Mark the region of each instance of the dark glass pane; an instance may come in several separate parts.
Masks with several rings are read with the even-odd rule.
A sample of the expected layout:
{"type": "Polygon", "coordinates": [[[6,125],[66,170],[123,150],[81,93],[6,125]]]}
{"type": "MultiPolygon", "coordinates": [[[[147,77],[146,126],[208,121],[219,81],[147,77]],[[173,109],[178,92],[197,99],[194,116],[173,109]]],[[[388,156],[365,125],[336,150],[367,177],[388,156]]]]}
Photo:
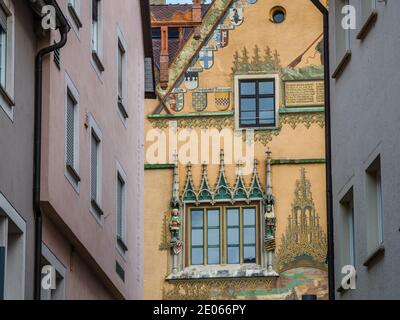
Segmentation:
{"type": "Polygon", "coordinates": [[[270,82],[260,82],[259,85],[259,94],[263,95],[264,94],[274,94],[274,82],[268,81],[270,82]]]}
{"type": "Polygon", "coordinates": [[[243,259],[244,263],[256,263],[256,253],[255,246],[250,246],[252,247],[244,247],[243,259]]]}
{"type": "Polygon", "coordinates": [[[219,229],[209,229],[208,232],[208,237],[207,239],[208,245],[214,246],[212,245],[219,245],[220,243],[220,233],[219,229]]]}
{"type": "Polygon", "coordinates": [[[192,248],[192,255],[191,259],[192,261],[192,265],[203,265],[204,263],[204,255],[203,248],[192,248]]]}
{"type": "Polygon", "coordinates": [[[275,123],[274,113],[273,112],[269,112],[267,113],[260,113],[260,124],[274,125],[275,123]]]}
{"type": "Polygon", "coordinates": [[[228,253],[227,251],[228,256],[228,260],[227,258],[228,264],[239,264],[240,262],[240,260],[239,247],[228,247],[228,253]]]}
{"type": "Polygon", "coordinates": [[[229,209],[227,212],[227,225],[230,226],[239,226],[239,209],[229,209]]]}
{"type": "Polygon", "coordinates": [[[241,82],[240,85],[240,94],[243,95],[255,95],[256,93],[256,83],[254,82],[241,82]]]}
{"type": "Polygon", "coordinates": [[[241,120],[241,124],[243,124],[252,125],[257,123],[256,116],[256,112],[242,112],[240,116],[241,120]]]}
{"type": "Polygon", "coordinates": [[[243,209],[243,225],[246,226],[252,226],[256,224],[255,215],[255,208],[247,208],[243,209]]]}
{"type": "Polygon", "coordinates": [[[260,111],[272,111],[274,110],[274,106],[275,100],[274,98],[260,98],[259,103],[259,104],[260,111]]]}
{"type": "Polygon", "coordinates": [[[218,227],[220,223],[220,217],[219,210],[210,210],[206,213],[208,214],[207,221],[208,227],[218,227]]]}
{"type": "Polygon", "coordinates": [[[192,245],[195,246],[202,246],[204,242],[203,234],[203,230],[202,229],[198,230],[199,229],[195,229],[193,230],[192,231],[192,245]]]}
{"type": "Polygon", "coordinates": [[[243,231],[243,241],[244,245],[252,244],[256,244],[255,243],[256,234],[255,233],[256,231],[254,227],[250,228],[244,228],[243,231]]]}
{"type": "Polygon", "coordinates": [[[207,259],[208,259],[207,263],[210,264],[219,264],[220,262],[220,252],[219,248],[208,248],[208,255],[207,259]]]}
{"type": "Polygon", "coordinates": [[[191,214],[191,226],[194,227],[203,227],[204,222],[203,217],[203,212],[202,210],[200,211],[192,211],[191,214]]]}
{"type": "Polygon", "coordinates": [[[239,229],[237,228],[229,228],[227,231],[227,241],[228,245],[239,245],[239,229]]]}
{"type": "Polygon", "coordinates": [[[254,98],[241,98],[240,101],[240,111],[256,111],[256,99],[254,98]]]}

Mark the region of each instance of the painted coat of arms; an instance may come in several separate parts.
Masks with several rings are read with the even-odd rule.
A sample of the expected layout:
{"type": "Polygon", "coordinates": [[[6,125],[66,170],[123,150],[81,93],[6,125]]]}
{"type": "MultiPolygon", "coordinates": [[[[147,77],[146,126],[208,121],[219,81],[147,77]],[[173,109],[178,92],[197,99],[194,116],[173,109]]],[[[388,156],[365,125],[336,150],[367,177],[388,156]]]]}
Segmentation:
{"type": "Polygon", "coordinates": [[[209,69],[213,66],[214,62],[214,55],[212,50],[201,50],[199,54],[199,59],[201,66],[205,69],[209,69]]]}
{"type": "Polygon", "coordinates": [[[189,71],[185,73],[185,85],[187,89],[192,90],[196,89],[198,86],[198,84],[199,72],[189,71]]]}
{"type": "Polygon", "coordinates": [[[231,104],[230,96],[230,92],[216,92],[215,95],[215,104],[218,110],[223,111],[224,111],[228,110],[231,104]]]}
{"type": "Polygon", "coordinates": [[[204,111],[207,107],[207,93],[203,92],[193,92],[192,99],[192,105],[194,109],[198,112],[200,112],[204,111]]]}
{"type": "Polygon", "coordinates": [[[229,31],[226,29],[216,29],[214,33],[214,39],[216,43],[216,45],[222,48],[226,47],[228,44],[229,35],[229,31]]]}
{"type": "Polygon", "coordinates": [[[244,21],[244,17],[243,8],[235,7],[230,9],[230,19],[232,24],[236,26],[240,26],[243,22],[244,21]]]}
{"type": "Polygon", "coordinates": [[[172,110],[175,112],[180,112],[183,110],[184,106],[184,94],[182,93],[172,93],[169,98],[169,102],[171,110],[172,110]]]}

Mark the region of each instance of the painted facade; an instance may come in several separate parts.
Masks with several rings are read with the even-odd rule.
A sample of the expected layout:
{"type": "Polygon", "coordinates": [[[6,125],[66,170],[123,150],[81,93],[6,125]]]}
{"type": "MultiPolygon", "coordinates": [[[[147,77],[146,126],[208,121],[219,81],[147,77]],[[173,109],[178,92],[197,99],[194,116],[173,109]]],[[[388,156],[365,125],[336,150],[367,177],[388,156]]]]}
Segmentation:
{"type": "MultiPolygon", "coordinates": [[[[327,299],[325,166],[322,37],[322,17],[310,1],[244,0],[215,0],[207,9],[197,30],[200,39],[196,39],[196,29],[190,34],[168,64],[167,81],[158,86],[158,99],[146,101],[146,119],[145,212],[144,285],[145,299],[299,299],[306,294],[316,295],[318,299],[327,299]],[[273,100],[273,108],[266,110],[265,123],[260,120],[262,112],[254,119],[246,118],[243,101],[239,94],[247,82],[256,83],[260,99],[261,86],[273,84],[263,98],[273,100]],[[232,156],[232,145],[226,137],[230,134],[243,151],[254,149],[252,160],[232,156]],[[217,147],[211,143],[204,145],[207,128],[226,136],[217,147]],[[214,161],[208,161],[202,156],[208,151],[214,161]],[[285,18],[280,22],[280,12],[285,18]]],[[[259,100],[261,107],[265,101],[259,100]]]]}

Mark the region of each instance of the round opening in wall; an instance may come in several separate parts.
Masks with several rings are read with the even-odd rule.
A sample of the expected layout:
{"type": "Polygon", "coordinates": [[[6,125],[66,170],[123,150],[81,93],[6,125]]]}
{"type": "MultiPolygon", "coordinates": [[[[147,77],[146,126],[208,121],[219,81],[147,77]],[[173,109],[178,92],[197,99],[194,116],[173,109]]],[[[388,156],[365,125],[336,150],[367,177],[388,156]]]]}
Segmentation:
{"type": "Polygon", "coordinates": [[[277,24],[281,23],[285,20],[286,16],[286,12],[284,8],[280,7],[274,7],[271,11],[271,16],[270,18],[273,23],[277,23],[277,24]]]}

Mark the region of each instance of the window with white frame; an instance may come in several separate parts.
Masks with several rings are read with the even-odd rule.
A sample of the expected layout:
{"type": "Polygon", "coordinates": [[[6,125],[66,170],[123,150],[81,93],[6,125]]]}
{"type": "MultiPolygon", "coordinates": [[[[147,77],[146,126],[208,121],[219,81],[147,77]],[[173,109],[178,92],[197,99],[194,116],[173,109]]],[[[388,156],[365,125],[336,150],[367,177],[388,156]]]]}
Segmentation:
{"type": "Polygon", "coordinates": [[[71,182],[75,189],[78,189],[79,183],[81,180],[79,174],[79,97],[78,93],[76,89],[73,85],[71,80],[67,77],[66,99],[65,114],[65,155],[66,175],[69,181],[71,182]]]}
{"type": "Polygon", "coordinates": [[[102,49],[102,32],[101,9],[101,0],[92,0],[92,55],[93,59],[97,66],[100,72],[104,72],[104,67],[101,61],[102,49]]]}
{"type": "Polygon", "coordinates": [[[340,203],[340,207],[342,212],[343,226],[343,236],[341,240],[343,244],[340,246],[341,252],[341,265],[350,265],[355,266],[356,260],[355,226],[354,209],[354,193],[352,187],[343,198],[340,203]]]}
{"type": "Polygon", "coordinates": [[[117,66],[117,73],[118,99],[117,104],[118,102],[118,108],[123,118],[126,119],[129,117],[127,111],[127,83],[126,70],[127,68],[126,45],[121,34],[120,33],[118,40],[117,66]]]}
{"type": "Polygon", "coordinates": [[[262,129],[275,128],[277,125],[277,116],[279,109],[279,75],[241,75],[239,76],[235,76],[235,103],[236,125],[237,129],[253,128],[254,129],[262,129]]]}
{"type": "Polygon", "coordinates": [[[83,27],[80,17],[80,8],[81,4],[80,0],[68,0],[67,4],[68,8],[69,15],[72,20],[73,23],[72,24],[76,31],[80,31],[78,30],[83,27]]]}
{"type": "Polygon", "coordinates": [[[369,254],[373,253],[376,249],[383,245],[384,240],[383,237],[383,216],[382,195],[382,191],[381,170],[380,155],[371,164],[366,171],[366,186],[367,214],[367,231],[368,239],[367,243],[368,249],[369,254]]]}
{"type": "Polygon", "coordinates": [[[127,246],[126,231],[126,175],[120,166],[117,170],[117,175],[116,206],[116,210],[117,214],[116,216],[117,220],[116,226],[117,240],[119,248],[124,252],[128,250],[127,246]]]}
{"type": "Polygon", "coordinates": [[[66,269],[64,265],[60,261],[50,250],[47,246],[43,244],[42,247],[42,251],[41,268],[48,266],[52,266],[55,270],[55,288],[47,290],[41,288],[41,300],[50,301],[50,300],[57,301],[65,300],[65,289],[66,273],[66,269]]]}
{"type": "Polygon", "coordinates": [[[26,243],[26,224],[24,220],[2,194],[0,192],[0,300],[23,300],[25,297],[25,265],[26,243]]]}
{"type": "Polygon", "coordinates": [[[91,204],[93,210],[97,217],[103,216],[102,205],[102,133],[94,120],[90,115],[90,166],[91,184],[90,188],[91,204]]]}
{"type": "Polygon", "coordinates": [[[361,0],[360,3],[360,18],[361,22],[359,32],[357,36],[357,38],[361,40],[364,39],[369,30],[372,25],[376,20],[377,16],[376,6],[377,4],[377,0],[361,0]]]}
{"type": "MultiPolygon", "coordinates": [[[[349,5],[349,0],[338,0],[334,2],[334,10],[335,18],[334,29],[335,35],[334,40],[335,52],[334,50],[335,56],[335,62],[336,68],[340,68],[344,63],[349,56],[350,44],[350,28],[344,28],[343,23],[342,23],[345,16],[343,12],[348,12],[343,10],[347,6],[349,5]]],[[[336,71],[333,76],[335,76],[336,71]]]]}
{"type": "Polygon", "coordinates": [[[14,9],[13,2],[9,1],[0,0],[0,106],[10,119],[13,120],[14,96],[14,56],[15,52],[14,48],[15,42],[14,9]]]}

